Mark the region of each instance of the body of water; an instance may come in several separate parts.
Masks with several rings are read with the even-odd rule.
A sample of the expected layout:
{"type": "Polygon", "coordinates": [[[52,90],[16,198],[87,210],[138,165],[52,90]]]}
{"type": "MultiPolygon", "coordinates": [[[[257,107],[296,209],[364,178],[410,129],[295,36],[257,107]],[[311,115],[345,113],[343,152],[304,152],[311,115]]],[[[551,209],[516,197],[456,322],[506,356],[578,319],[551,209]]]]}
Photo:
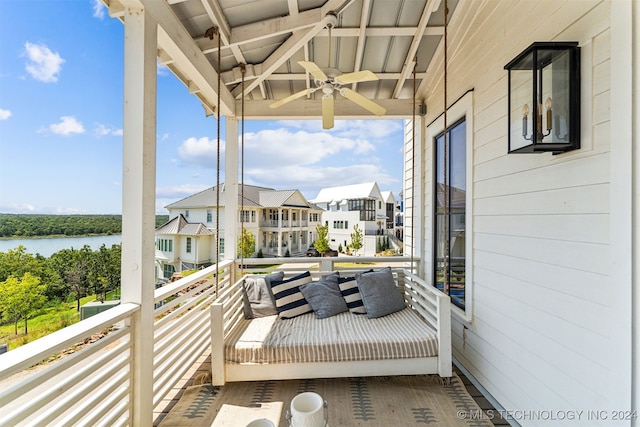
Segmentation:
{"type": "Polygon", "coordinates": [[[98,250],[103,244],[108,248],[115,244],[120,244],[122,240],[122,235],[109,235],[107,236],[72,237],[52,238],[37,238],[0,240],[0,252],[7,252],[12,249],[16,249],[20,244],[26,248],[26,252],[34,255],[37,253],[45,257],[49,257],[54,253],[64,249],[81,249],[84,245],[88,245],[92,250],[98,250]]]}

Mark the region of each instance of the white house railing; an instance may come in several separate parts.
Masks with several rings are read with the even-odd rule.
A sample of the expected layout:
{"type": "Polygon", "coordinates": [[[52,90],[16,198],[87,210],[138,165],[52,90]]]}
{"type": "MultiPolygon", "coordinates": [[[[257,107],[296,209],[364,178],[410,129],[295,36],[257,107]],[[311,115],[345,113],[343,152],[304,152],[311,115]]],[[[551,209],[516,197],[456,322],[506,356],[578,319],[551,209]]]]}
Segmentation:
{"type": "MultiPolygon", "coordinates": [[[[135,395],[132,355],[136,346],[132,332],[140,326],[138,322],[140,305],[124,303],[4,354],[0,355],[0,425],[132,425],[132,408],[139,407],[135,400],[150,397],[135,395]],[[77,352],[61,357],[60,352],[77,346],[77,352]],[[83,343],[103,331],[105,336],[88,344],[83,343]]],[[[328,272],[337,270],[346,274],[384,265],[391,265],[393,269],[410,268],[411,261],[417,266],[419,259],[406,257],[346,257],[310,258],[244,259],[240,271],[234,261],[219,262],[216,284],[216,265],[209,267],[155,290],[154,299],[155,304],[153,334],[153,388],[147,392],[152,394],[153,408],[159,404],[211,346],[211,314],[208,308],[212,303],[240,299],[231,297],[239,292],[240,274],[270,271],[273,267],[264,264],[287,263],[278,270],[285,269],[289,276],[308,269],[316,277],[328,272]]]]}
{"type": "MultiPolygon", "coordinates": [[[[132,425],[132,407],[139,397],[133,394],[132,356],[135,343],[131,339],[140,306],[131,303],[122,304],[4,354],[0,356],[0,425],[132,425]],[[104,337],[87,345],[81,345],[94,335],[107,331],[104,337]],[[61,357],[59,353],[75,346],[82,348],[70,355],[61,357]]],[[[153,373],[153,407],[157,406],[211,344],[208,305],[215,300],[220,290],[232,283],[233,261],[219,263],[218,282],[216,286],[215,265],[155,290],[153,373]]]]}
{"type": "Polygon", "coordinates": [[[0,425],[71,425],[82,419],[83,424],[90,425],[104,424],[117,425],[126,424],[129,417],[132,394],[130,355],[132,351],[131,331],[135,326],[134,315],[139,308],[137,304],[122,304],[4,354],[0,358],[0,389],[0,425]],[[61,351],[72,347],[96,334],[113,327],[119,322],[123,323],[105,337],[69,356],[61,358],[43,368],[26,369],[55,357],[61,351]],[[13,381],[4,382],[8,378],[13,381]]]}

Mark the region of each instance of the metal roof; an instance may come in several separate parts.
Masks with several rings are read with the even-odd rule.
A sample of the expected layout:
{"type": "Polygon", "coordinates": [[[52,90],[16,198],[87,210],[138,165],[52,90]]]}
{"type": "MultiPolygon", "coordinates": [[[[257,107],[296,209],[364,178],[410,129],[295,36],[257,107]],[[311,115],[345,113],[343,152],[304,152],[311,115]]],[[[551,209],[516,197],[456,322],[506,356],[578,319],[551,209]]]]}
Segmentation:
{"type": "MultiPolygon", "coordinates": [[[[218,196],[216,186],[213,186],[193,195],[187,197],[166,206],[167,209],[181,209],[202,208],[211,207],[215,208],[217,205],[217,200],[218,196]]],[[[277,191],[272,188],[244,185],[244,203],[242,203],[241,192],[243,186],[239,185],[238,194],[238,205],[244,205],[245,207],[256,206],[260,206],[259,201],[259,193],[262,191],[277,191]]],[[[224,182],[221,186],[220,196],[221,206],[224,206],[225,188],[224,182]]]]}
{"type": "MultiPolygon", "coordinates": [[[[350,89],[384,107],[388,118],[407,118],[413,114],[413,93],[416,86],[419,99],[424,99],[426,91],[425,75],[444,34],[444,0],[157,0],[151,1],[139,0],[140,6],[145,8],[158,23],[158,53],[160,63],[170,69],[203,104],[208,112],[228,116],[241,116],[241,96],[245,94],[245,118],[320,118],[322,90],[295,100],[274,110],[268,106],[275,101],[315,86],[314,78],[297,62],[312,61],[323,70],[335,69],[337,74],[371,70],[378,80],[347,84],[350,89]],[[221,80],[220,109],[216,108],[218,74],[221,80]],[[327,25],[333,14],[337,18],[330,32],[327,25]]],[[[335,118],[373,118],[371,112],[337,94],[334,104],[335,118]]],[[[120,0],[100,0],[108,6],[110,15],[124,20],[125,9],[120,0]]],[[[451,17],[459,0],[447,0],[451,17]]],[[[127,0],[126,5],[135,5],[137,0],[127,0]]]]}
{"type": "Polygon", "coordinates": [[[382,196],[376,182],[368,182],[370,183],[365,183],[325,188],[321,189],[316,198],[311,201],[314,203],[340,203],[345,200],[366,199],[381,199],[382,196]]]}
{"type": "Polygon", "coordinates": [[[202,223],[189,223],[185,217],[181,214],[180,214],[155,230],[157,235],[186,235],[190,236],[207,235],[211,235],[215,234],[202,223]]]}
{"type": "MultiPolygon", "coordinates": [[[[248,185],[244,185],[244,203],[242,203],[241,192],[242,186],[239,184],[238,206],[251,207],[301,207],[315,209],[319,209],[318,207],[309,203],[299,190],[276,190],[271,188],[248,185]]],[[[166,206],[167,209],[181,209],[214,208],[217,206],[217,193],[216,186],[214,186],[175,202],[166,206]]],[[[225,185],[221,183],[220,199],[222,208],[226,201],[225,185]]]]}
{"type": "Polygon", "coordinates": [[[280,191],[272,191],[268,192],[264,191],[260,191],[260,205],[264,207],[280,207],[284,206],[291,207],[303,207],[305,208],[310,207],[309,204],[302,194],[297,190],[284,190],[280,191]]]}

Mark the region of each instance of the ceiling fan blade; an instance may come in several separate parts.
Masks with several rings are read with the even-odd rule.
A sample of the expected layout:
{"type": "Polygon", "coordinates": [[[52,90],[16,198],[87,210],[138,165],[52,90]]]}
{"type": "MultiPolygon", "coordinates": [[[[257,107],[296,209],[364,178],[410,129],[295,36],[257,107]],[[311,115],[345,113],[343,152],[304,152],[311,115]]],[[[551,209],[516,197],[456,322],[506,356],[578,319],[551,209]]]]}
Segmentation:
{"type": "Polygon", "coordinates": [[[322,99],[322,115],[323,129],[330,129],[334,127],[334,100],[333,95],[324,95],[322,99]]]}
{"type": "Polygon", "coordinates": [[[298,61],[299,64],[316,79],[323,81],[329,80],[328,79],[328,78],[324,72],[313,62],[309,61],[298,61]]]}
{"type": "Polygon", "coordinates": [[[310,88],[296,93],[280,100],[270,104],[270,108],[274,109],[279,107],[291,101],[301,97],[305,95],[310,94],[316,91],[318,89],[316,88],[310,88]]]}
{"type": "Polygon", "coordinates": [[[386,113],[386,109],[372,101],[360,94],[348,88],[341,89],[341,94],[346,98],[350,100],[374,114],[378,116],[384,115],[386,113]]]}
{"type": "Polygon", "coordinates": [[[342,84],[347,84],[367,81],[371,81],[378,80],[378,77],[372,72],[368,70],[364,70],[356,72],[348,73],[336,77],[337,81],[342,84]]]}

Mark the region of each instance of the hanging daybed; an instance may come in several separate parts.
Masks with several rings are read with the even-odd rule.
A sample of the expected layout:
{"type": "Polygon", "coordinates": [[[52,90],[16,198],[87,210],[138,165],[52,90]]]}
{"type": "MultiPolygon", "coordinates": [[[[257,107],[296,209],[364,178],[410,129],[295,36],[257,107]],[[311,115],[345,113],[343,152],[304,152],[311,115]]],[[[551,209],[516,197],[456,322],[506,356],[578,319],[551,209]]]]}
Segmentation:
{"type": "Polygon", "coordinates": [[[388,268],[356,275],[361,281],[342,281],[341,296],[347,300],[348,309],[335,314],[327,306],[326,284],[328,276],[313,281],[311,274],[296,275],[276,282],[285,282],[284,303],[279,306],[276,301],[277,314],[264,313],[265,295],[253,295],[252,303],[262,315],[248,319],[246,283],[262,278],[249,275],[240,280],[234,288],[222,293],[217,303],[212,306],[212,377],[214,386],[237,381],[400,375],[437,374],[443,377],[451,377],[450,298],[408,271],[399,269],[392,272],[388,268]],[[352,305],[353,289],[362,294],[363,304],[369,313],[352,305]],[[394,291],[389,291],[388,282],[382,286],[378,276],[392,276],[394,291]],[[301,289],[309,297],[302,304],[295,295],[301,289]],[[395,305],[388,314],[390,302],[395,305]],[[363,283],[370,288],[364,291],[363,283]]]}

